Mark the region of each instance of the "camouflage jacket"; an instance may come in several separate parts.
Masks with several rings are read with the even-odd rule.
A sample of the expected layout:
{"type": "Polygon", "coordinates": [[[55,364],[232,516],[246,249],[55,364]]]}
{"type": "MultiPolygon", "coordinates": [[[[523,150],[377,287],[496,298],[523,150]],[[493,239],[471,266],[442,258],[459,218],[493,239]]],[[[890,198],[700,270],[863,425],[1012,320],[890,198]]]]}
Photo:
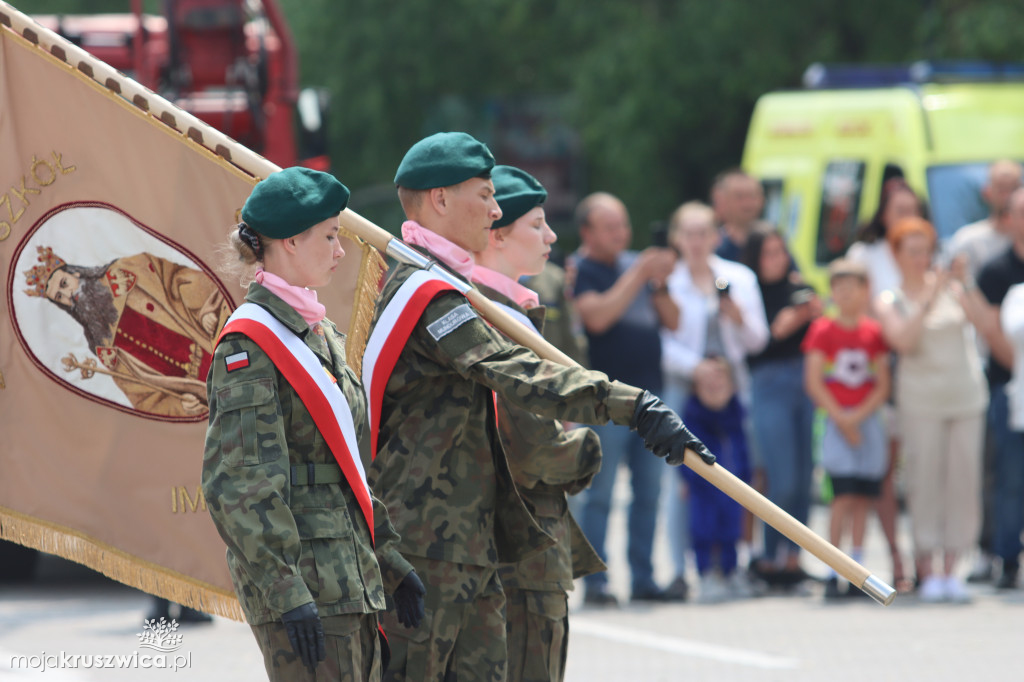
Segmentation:
{"type": "MultiPolygon", "coordinates": [[[[298,395],[257,344],[243,334],[228,334],[218,346],[207,380],[210,412],[201,484],[213,521],[228,547],[227,560],[236,592],[249,623],[259,624],[277,620],[284,612],[315,600],[320,616],[374,612],[385,608],[384,598],[412,568],[397,551],[397,536],[382,503],[373,498],[376,552],[357,500],[346,481],[307,485],[301,477],[312,463],[320,471],[341,470],[298,395]],[[243,352],[248,353],[249,366],[227,372],[225,357],[243,352]]],[[[268,290],[254,282],[245,299],[264,308],[304,340],[338,382],[352,410],[362,459],[368,460],[369,439],[365,396],[354,374],[344,363],[344,338],[327,319],[321,325],[325,335],[317,335],[296,311],[268,290]]]]}
{"type": "MultiPolygon", "coordinates": [[[[466,314],[467,299],[455,292],[444,292],[432,300],[415,326],[398,359],[384,392],[376,458],[367,475],[374,491],[384,501],[401,536],[400,547],[404,554],[481,566],[518,561],[551,546],[554,540],[542,532],[521,500],[496,431],[492,390],[513,405],[556,419],[590,423],[629,423],[640,390],[608,379],[604,374],[544,361],[526,348],[512,344],[474,313],[466,314]]],[[[389,276],[377,301],[374,323],[403,282],[416,270],[412,266],[398,265],[389,276]]]]}
{"type": "MultiPolygon", "coordinates": [[[[507,454],[513,477],[523,498],[543,529],[556,539],[556,544],[543,553],[503,567],[500,574],[503,586],[523,589],[566,592],[573,589],[573,579],[605,570],[606,566],[585,537],[568,508],[566,494],[575,494],[588,487],[601,465],[601,444],[592,429],[582,428],[566,431],[559,421],[539,416],[498,399],[497,406],[499,438],[507,454]]],[[[548,331],[544,306],[525,310],[503,294],[478,283],[477,288],[488,298],[523,314],[546,335],[548,331]]]]}
{"type": "Polygon", "coordinates": [[[541,273],[526,280],[523,284],[536,292],[545,311],[544,336],[550,343],[581,365],[587,366],[586,337],[577,327],[577,323],[574,319],[574,309],[566,294],[566,273],[564,269],[549,261],[545,265],[541,273]]]}

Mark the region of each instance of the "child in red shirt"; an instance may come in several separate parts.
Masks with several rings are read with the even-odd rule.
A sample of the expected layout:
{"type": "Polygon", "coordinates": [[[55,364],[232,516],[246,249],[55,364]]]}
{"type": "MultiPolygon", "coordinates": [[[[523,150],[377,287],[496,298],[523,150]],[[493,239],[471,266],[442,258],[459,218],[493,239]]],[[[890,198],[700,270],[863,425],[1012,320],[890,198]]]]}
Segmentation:
{"type": "MultiPolygon", "coordinates": [[[[822,464],[832,481],[834,497],[831,506],[830,541],[838,547],[847,531],[852,543],[851,558],[860,562],[868,510],[879,495],[888,464],[885,435],[878,411],[889,395],[890,381],[888,354],[878,323],[867,316],[870,294],[867,271],[861,264],[839,259],[830,265],[830,284],[837,313],[834,318],[822,317],[813,322],[802,345],[805,355],[805,387],[813,402],[828,413],[822,445],[822,464]]],[[[833,572],[826,583],[825,598],[830,599],[840,596],[837,577],[833,572]]],[[[851,589],[851,597],[860,593],[851,589]]]]}

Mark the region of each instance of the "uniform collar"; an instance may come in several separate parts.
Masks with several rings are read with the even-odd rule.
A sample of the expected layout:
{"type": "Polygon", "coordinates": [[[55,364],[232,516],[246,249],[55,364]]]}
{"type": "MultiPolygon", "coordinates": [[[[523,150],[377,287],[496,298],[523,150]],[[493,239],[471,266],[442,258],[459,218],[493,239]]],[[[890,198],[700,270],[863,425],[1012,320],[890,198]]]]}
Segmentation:
{"type": "Polygon", "coordinates": [[[472,272],[472,281],[477,284],[485,285],[503,294],[523,309],[535,308],[539,303],[539,299],[535,292],[512,279],[504,274],[481,265],[477,264],[472,272]]]}
{"type": "Polygon", "coordinates": [[[245,300],[263,307],[282,323],[298,335],[303,336],[311,327],[294,308],[261,284],[254,281],[249,286],[245,300]]]}

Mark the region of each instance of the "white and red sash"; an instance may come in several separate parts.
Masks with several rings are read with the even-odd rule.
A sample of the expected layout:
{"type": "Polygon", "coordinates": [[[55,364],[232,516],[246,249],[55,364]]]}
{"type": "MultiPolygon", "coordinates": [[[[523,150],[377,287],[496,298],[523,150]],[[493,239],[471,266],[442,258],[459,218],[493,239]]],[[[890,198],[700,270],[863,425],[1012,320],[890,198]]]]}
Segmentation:
{"type": "Polygon", "coordinates": [[[493,304],[501,308],[528,329],[540,336],[541,335],[534,322],[524,313],[504,303],[491,299],[490,299],[493,304]]]}
{"type": "Polygon", "coordinates": [[[378,437],[384,392],[398,359],[412,332],[427,306],[436,296],[445,291],[458,291],[455,287],[441,277],[428,271],[418,269],[403,283],[382,312],[369,338],[364,352],[362,380],[368,401],[372,447],[372,457],[376,457],[378,446],[378,437]]]}
{"type": "Polygon", "coordinates": [[[230,317],[220,335],[218,342],[228,333],[241,333],[256,343],[267,355],[298,395],[333,454],[357,500],[368,526],[371,538],[374,534],[373,513],[369,487],[358,451],[358,444],[351,409],[342,391],[324,369],[318,357],[297,335],[260,306],[244,302],[230,317]]]}

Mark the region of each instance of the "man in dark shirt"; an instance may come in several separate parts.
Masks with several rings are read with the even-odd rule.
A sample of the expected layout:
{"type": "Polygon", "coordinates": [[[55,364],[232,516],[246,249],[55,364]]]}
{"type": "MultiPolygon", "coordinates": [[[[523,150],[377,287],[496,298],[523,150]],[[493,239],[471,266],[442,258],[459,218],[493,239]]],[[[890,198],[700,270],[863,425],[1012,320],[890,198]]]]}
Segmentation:
{"type": "MultiPolygon", "coordinates": [[[[667,293],[665,281],[675,265],[675,253],[666,248],[649,248],[639,253],[627,250],[632,236],[628,214],[622,202],[610,194],[598,193],[586,197],[577,207],[576,218],[580,231],[583,256],[579,261],[575,289],[575,303],[588,338],[590,367],[618,380],[656,392],[662,389],[660,327],[676,328],[680,312],[667,293]]],[[[633,496],[628,518],[628,552],[632,582],[632,600],[663,601],[666,594],[654,583],[651,557],[663,467],[652,465],[641,440],[628,430],[612,424],[595,428],[600,437],[604,456],[603,466],[587,492],[580,524],[602,559],[606,559],[605,539],[613,486],[620,462],[630,467],[633,496]]],[[[608,592],[605,572],[586,577],[585,603],[599,605],[616,604],[616,598],[608,592]]]]}
{"type": "Polygon", "coordinates": [[[1012,241],[1010,247],[983,266],[977,277],[977,289],[969,292],[968,297],[973,320],[990,350],[987,372],[990,388],[989,427],[995,450],[995,484],[993,492],[993,552],[1002,560],[1002,573],[996,587],[1007,589],[1016,588],[1022,544],[1020,539],[1024,524],[1024,432],[1012,430],[1009,424],[1008,398],[1006,388],[1013,362],[1012,346],[1003,333],[999,320],[1000,308],[1011,286],[1024,282],[1024,189],[1017,189],[1011,197],[1007,209],[1008,234],[1012,241]]]}

